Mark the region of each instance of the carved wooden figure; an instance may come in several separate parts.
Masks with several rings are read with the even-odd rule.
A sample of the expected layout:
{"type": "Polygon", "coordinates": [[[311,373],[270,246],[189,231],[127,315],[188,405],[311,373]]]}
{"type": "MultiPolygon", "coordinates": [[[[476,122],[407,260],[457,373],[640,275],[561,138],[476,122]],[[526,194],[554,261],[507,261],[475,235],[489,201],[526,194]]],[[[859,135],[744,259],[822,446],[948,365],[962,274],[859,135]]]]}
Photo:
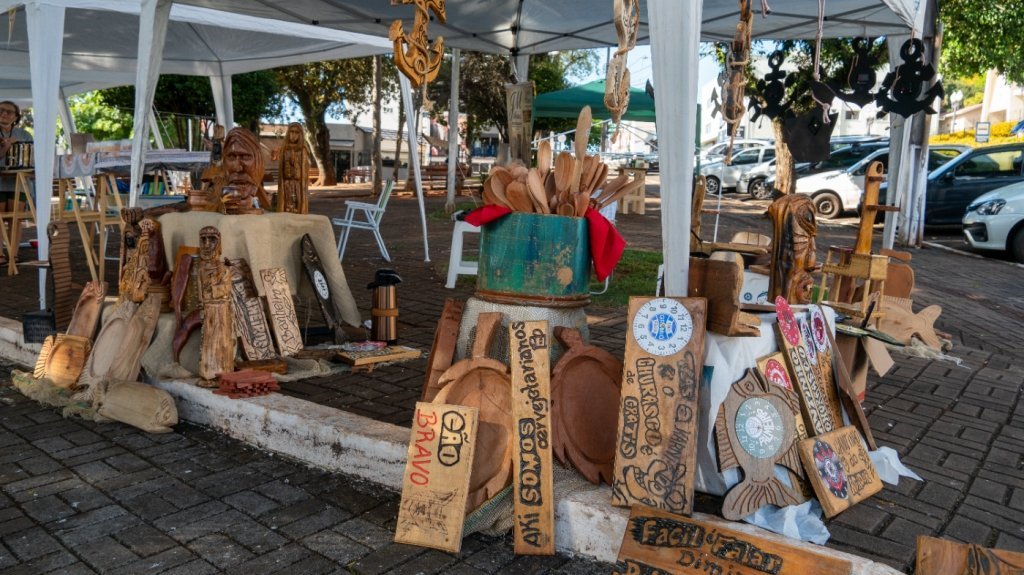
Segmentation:
{"type": "Polygon", "coordinates": [[[823,385],[816,364],[812,363],[799,323],[785,299],[780,297],[775,299],[778,319],[776,326],[777,339],[794,379],[795,386],[801,398],[803,413],[809,435],[817,435],[835,430],[843,424],[834,387],[830,390],[823,385]]]}
{"type": "Polygon", "coordinates": [[[802,503],[804,499],[797,489],[785,485],[775,477],[774,467],[777,463],[798,474],[802,472],[799,456],[795,448],[797,436],[794,420],[799,410],[799,400],[793,392],[761,380],[756,371],[749,368],[744,377],[732,385],[716,419],[715,430],[720,467],[724,470],[739,467],[743,469],[743,480],[727,492],[723,504],[722,514],[727,519],[738,520],[749,515],[767,503],[780,507],[802,503]]]}
{"type": "Polygon", "coordinates": [[[431,18],[429,11],[433,12],[439,22],[446,23],[445,0],[394,0],[393,3],[414,4],[415,14],[412,31],[406,35],[402,20],[395,20],[389,30],[389,38],[394,44],[394,53],[395,63],[399,70],[406,75],[414,88],[430,82],[436,77],[443,59],[444,50],[443,37],[437,36],[431,45],[427,33],[427,26],[431,18]]]}
{"type": "Polygon", "coordinates": [[[276,201],[276,211],[304,214],[308,214],[308,177],[309,165],[303,127],[297,121],[288,125],[284,143],[280,150],[278,178],[278,189],[276,201]]]}
{"type": "Polygon", "coordinates": [[[194,264],[198,287],[200,306],[183,319],[175,334],[173,342],[173,352],[176,359],[193,331],[201,325],[203,330],[199,369],[199,377],[211,382],[219,372],[232,371],[234,366],[235,344],[233,309],[231,300],[232,284],[228,263],[221,256],[221,238],[219,230],[211,225],[200,229],[200,240],[199,261],[194,264]]]}
{"type": "Polygon", "coordinates": [[[807,195],[789,194],[776,199],[768,208],[768,214],[773,223],[772,254],[770,269],[769,299],[773,300],[781,295],[790,303],[807,303],[810,299],[810,291],[813,284],[813,279],[810,274],[816,269],[816,255],[815,240],[817,229],[813,203],[807,195]]]}
{"type": "Polygon", "coordinates": [[[137,381],[142,357],[148,347],[156,327],[160,305],[159,297],[151,295],[141,305],[127,300],[121,300],[106,316],[102,327],[79,381],[80,386],[85,388],[74,397],[81,400],[91,400],[99,385],[107,381],[137,381]]]}
{"type": "Polygon", "coordinates": [[[882,483],[856,429],[850,425],[831,432],[799,442],[800,456],[809,480],[827,517],[832,517],[882,490],[882,483]]]}
{"type": "MultiPolygon", "coordinates": [[[[148,292],[150,283],[149,266],[149,247],[154,227],[154,221],[146,219],[137,222],[137,234],[134,238],[134,246],[126,250],[126,259],[122,267],[119,283],[119,299],[140,303],[145,299],[148,292]]],[[[132,239],[128,237],[126,241],[132,239]]]]}
{"type": "Polygon", "coordinates": [[[554,431],[554,453],[559,460],[574,467],[592,483],[598,484],[602,481],[612,485],[616,447],[616,426],[618,421],[623,367],[622,362],[603,349],[583,342],[579,330],[566,327],[555,327],[554,336],[567,349],[554,367],[552,381],[552,420],[554,431]]]}
{"type": "Polygon", "coordinates": [[[232,298],[234,305],[234,321],[235,331],[241,344],[244,356],[250,361],[267,360],[275,357],[274,345],[261,300],[255,287],[250,269],[245,259],[230,260],[230,270],[232,282],[232,298]]]}
{"type": "Polygon", "coordinates": [[[707,302],[702,298],[665,298],[631,297],[629,307],[630,330],[627,334],[613,483],[613,505],[624,506],[640,503],[675,513],[688,514],[692,511],[696,458],[699,379],[702,373],[707,302]]]}
{"type": "Polygon", "coordinates": [[[224,159],[223,163],[225,183],[218,199],[222,201],[227,214],[260,214],[271,205],[262,183],[264,175],[264,164],[261,147],[256,136],[244,128],[236,127],[229,132],[224,142],[224,159]],[[258,199],[259,207],[253,205],[258,199]]]}

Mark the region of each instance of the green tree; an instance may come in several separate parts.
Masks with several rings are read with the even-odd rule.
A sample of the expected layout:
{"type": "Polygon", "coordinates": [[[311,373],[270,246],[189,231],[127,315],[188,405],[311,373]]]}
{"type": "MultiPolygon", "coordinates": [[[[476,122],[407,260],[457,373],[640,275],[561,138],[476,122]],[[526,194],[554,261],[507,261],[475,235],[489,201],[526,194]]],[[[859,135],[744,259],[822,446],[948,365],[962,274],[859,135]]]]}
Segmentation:
{"type": "Polygon", "coordinates": [[[70,97],[68,102],[77,132],[91,134],[97,141],[126,139],[130,137],[133,120],[132,115],[124,110],[106,105],[98,92],[94,91],[70,97]]]}
{"type": "Polygon", "coordinates": [[[995,69],[1013,83],[1024,86],[1024,53],[1021,49],[1024,44],[1024,9],[1019,1],[965,0],[940,0],[939,5],[939,15],[943,28],[943,37],[941,67],[943,73],[955,77],[967,77],[995,69]]]}

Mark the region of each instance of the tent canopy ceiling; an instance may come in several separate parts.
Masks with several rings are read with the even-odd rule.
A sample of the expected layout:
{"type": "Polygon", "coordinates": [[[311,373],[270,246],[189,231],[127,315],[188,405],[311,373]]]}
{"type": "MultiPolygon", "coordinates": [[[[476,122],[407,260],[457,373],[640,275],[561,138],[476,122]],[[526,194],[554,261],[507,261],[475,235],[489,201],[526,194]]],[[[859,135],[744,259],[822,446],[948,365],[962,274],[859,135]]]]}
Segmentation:
{"type": "MultiPolygon", "coordinates": [[[[447,46],[476,51],[506,53],[514,50],[525,54],[613,45],[617,43],[612,17],[612,2],[592,0],[474,0],[446,3],[447,22],[443,24],[432,18],[429,31],[432,36],[442,35],[447,46]]],[[[182,3],[265,17],[381,36],[386,36],[393,19],[404,19],[408,31],[415,13],[412,5],[391,3],[381,0],[290,0],[286,2],[242,0],[177,0],[182,3]]],[[[827,0],[825,34],[830,37],[876,36],[907,32],[918,0],[827,0]]],[[[756,17],[752,30],[755,38],[775,39],[814,38],[817,30],[817,2],[813,0],[770,0],[771,12],[767,18],[756,17]]],[[[702,40],[722,41],[732,37],[738,17],[738,2],[734,0],[704,0],[702,23],[702,40]]],[[[640,0],[640,44],[649,44],[646,0],[640,0]]]]}
{"type": "MultiPolygon", "coordinates": [[[[577,118],[583,105],[589,105],[592,110],[592,116],[597,119],[608,119],[612,116],[604,104],[605,80],[599,80],[589,83],[557,91],[537,95],[534,99],[533,117],[577,118]]],[[[654,100],[643,89],[631,88],[628,108],[622,119],[632,121],[655,122],[654,100]]]]}

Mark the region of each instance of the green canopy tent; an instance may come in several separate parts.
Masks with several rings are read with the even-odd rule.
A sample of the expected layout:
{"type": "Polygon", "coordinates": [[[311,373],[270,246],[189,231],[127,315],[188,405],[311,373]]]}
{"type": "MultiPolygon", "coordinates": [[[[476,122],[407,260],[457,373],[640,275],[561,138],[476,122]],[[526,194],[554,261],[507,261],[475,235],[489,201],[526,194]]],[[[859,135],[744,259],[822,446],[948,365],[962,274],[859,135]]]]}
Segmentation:
{"type": "MultiPolygon", "coordinates": [[[[592,117],[596,119],[608,119],[612,116],[604,104],[605,80],[599,80],[582,85],[537,95],[533,103],[533,117],[577,118],[583,106],[590,105],[592,112],[592,117]]],[[[631,87],[628,107],[622,120],[651,122],[655,122],[655,112],[654,101],[643,89],[631,87]]]]}

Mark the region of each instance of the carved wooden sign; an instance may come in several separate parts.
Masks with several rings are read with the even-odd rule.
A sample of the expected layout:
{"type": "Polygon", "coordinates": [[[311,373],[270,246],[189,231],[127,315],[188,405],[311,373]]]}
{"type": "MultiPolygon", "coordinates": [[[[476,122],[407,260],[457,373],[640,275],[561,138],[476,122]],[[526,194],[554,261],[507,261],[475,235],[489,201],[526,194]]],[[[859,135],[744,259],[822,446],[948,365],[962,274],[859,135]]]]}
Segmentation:
{"type": "Polygon", "coordinates": [[[478,409],[470,407],[418,402],[413,420],[395,535],[396,542],[435,548],[456,553],[460,552],[469,485],[476,440],[478,409]]]}
{"type": "Polygon", "coordinates": [[[696,471],[696,454],[699,376],[703,366],[706,305],[704,298],[665,298],[631,297],[629,307],[630,329],[627,335],[613,482],[613,505],[624,506],[640,503],[679,514],[691,514],[693,503],[693,484],[696,471]]]}
{"type": "Polygon", "coordinates": [[[441,375],[451,366],[454,357],[464,305],[464,301],[448,298],[445,302],[441,317],[438,323],[430,353],[427,360],[427,366],[425,379],[421,397],[421,401],[431,402],[440,390],[438,383],[441,375]]]}
{"type": "Polygon", "coordinates": [[[768,382],[793,392],[794,388],[786,363],[785,357],[780,351],[772,354],[758,358],[756,362],[758,370],[764,379],[768,382]]]}
{"type": "Polygon", "coordinates": [[[270,359],[276,357],[273,341],[261,301],[255,288],[249,266],[245,259],[230,260],[232,300],[234,304],[234,326],[236,334],[241,343],[242,351],[246,359],[253,361],[270,359]]]}
{"type": "Polygon", "coordinates": [[[1024,553],[985,548],[975,544],[966,544],[920,535],[917,539],[917,553],[914,573],[918,575],[944,575],[948,574],[965,575],[1018,575],[1024,572],[1024,553]]]}
{"type": "Polygon", "coordinates": [[[344,333],[341,329],[342,322],[336,315],[336,310],[320,257],[309,234],[304,234],[301,241],[302,262],[307,276],[313,286],[315,295],[327,327],[333,331],[335,343],[343,343],[346,338],[344,333]]]}
{"type": "Polygon", "coordinates": [[[513,477],[515,553],[529,555],[551,555],[555,554],[554,537],[554,513],[550,376],[550,345],[547,321],[511,322],[509,330],[509,343],[512,384],[512,411],[516,439],[513,451],[513,477]]]}
{"type": "Polygon", "coordinates": [[[802,470],[796,447],[797,432],[794,422],[799,411],[799,400],[793,392],[761,380],[753,369],[749,369],[743,378],[732,385],[716,419],[715,430],[721,470],[742,467],[744,479],[728,492],[723,503],[722,515],[727,519],[738,520],[749,515],[767,503],[782,507],[801,503],[804,499],[797,490],[785,485],[774,476],[774,465],[780,464],[798,475],[802,470]]]}
{"type": "Polygon", "coordinates": [[[290,289],[284,268],[270,268],[260,270],[269,312],[269,318],[280,355],[285,356],[290,356],[302,349],[303,345],[290,289]]]}
{"type": "Polygon", "coordinates": [[[794,379],[795,386],[802,400],[803,413],[809,434],[817,435],[831,431],[843,425],[841,417],[837,419],[838,405],[834,400],[830,401],[830,397],[820,380],[816,366],[812,363],[805,345],[801,328],[785,298],[780,296],[775,299],[778,319],[776,326],[777,339],[794,379]]]}
{"type": "Polygon", "coordinates": [[[711,518],[703,519],[681,517],[637,504],[632,510],[623,538],[614,574],[619,575],[705,575],[709,574],[732,575],[848,575],[852,572],[852,563],[831,556],[824,552],[818,553],[787,544],[780,536],[759,537],[725,527],[711,518]]]}
{"type": "Polygon", "coordinates": [[[831,432],[799,442],[800,456],[809,480],[827,517],[832,517],[882,490],[882,483],[856,429],[850,425],[831,432]]]}

